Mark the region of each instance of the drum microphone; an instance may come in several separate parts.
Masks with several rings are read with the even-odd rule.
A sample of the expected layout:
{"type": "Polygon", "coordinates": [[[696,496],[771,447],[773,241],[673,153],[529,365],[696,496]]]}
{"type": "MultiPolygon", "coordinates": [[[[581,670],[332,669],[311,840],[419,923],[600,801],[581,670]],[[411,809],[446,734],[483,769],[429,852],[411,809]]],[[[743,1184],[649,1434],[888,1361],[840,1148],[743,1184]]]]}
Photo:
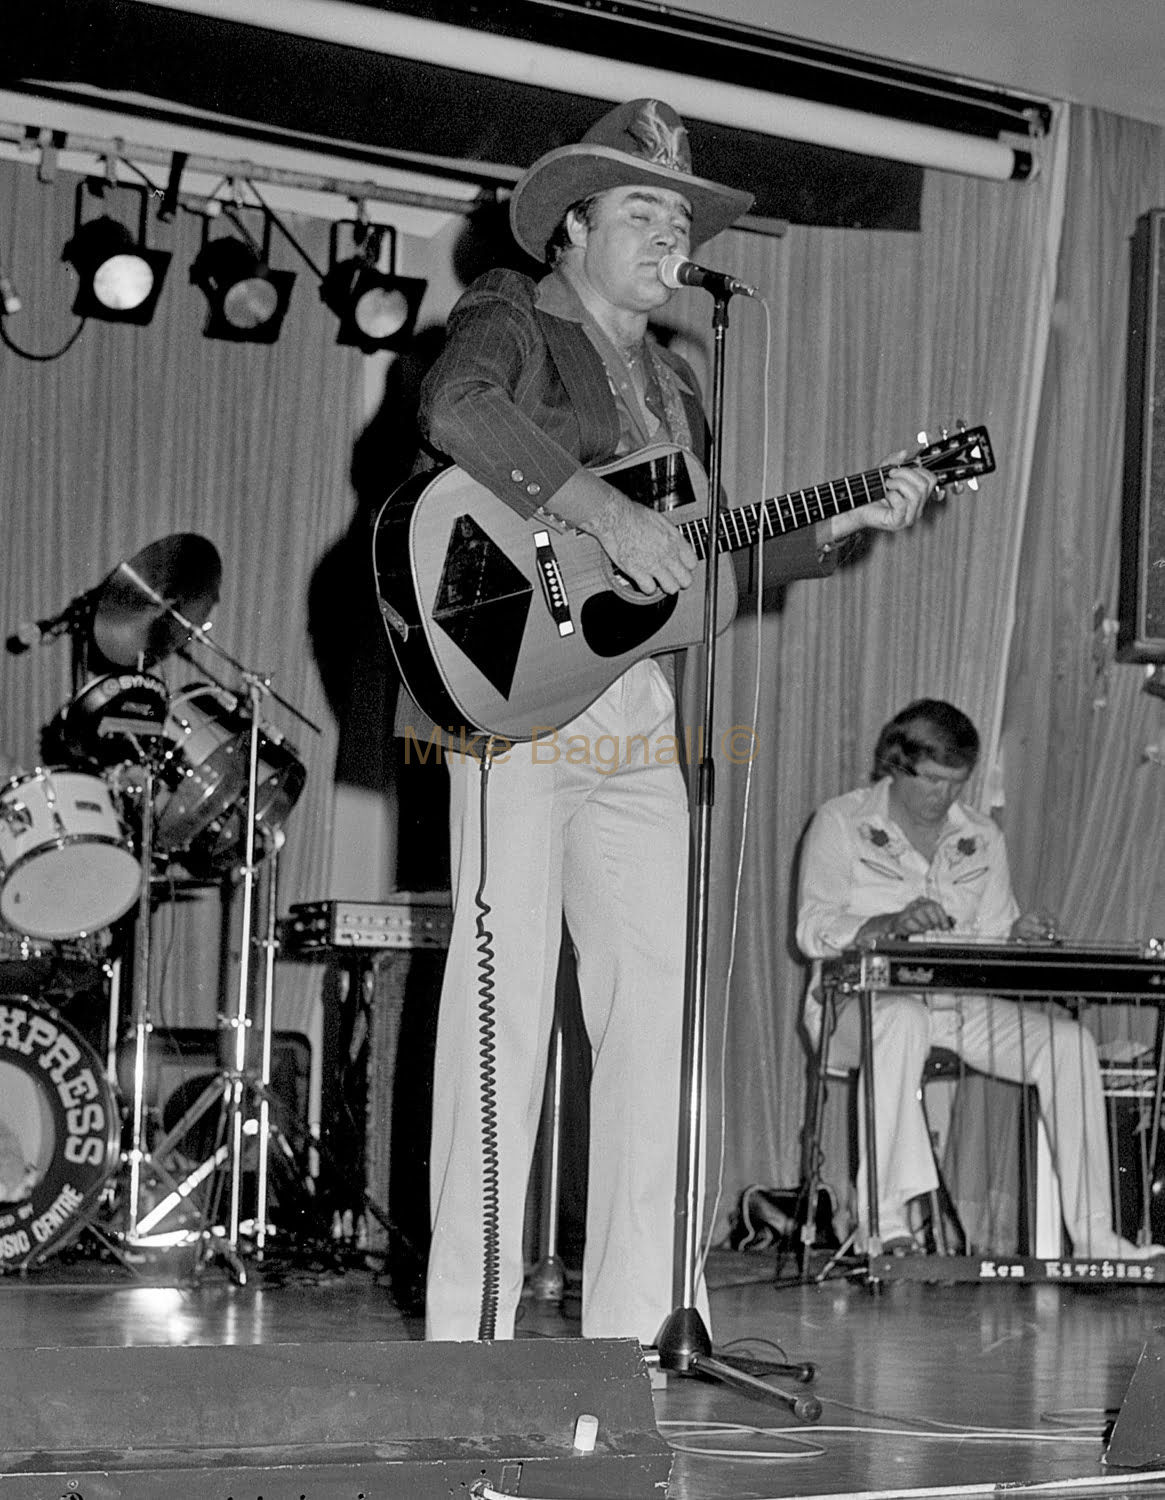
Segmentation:
{"type": "Polygon", "coordinates": [[[725,298],[735,295],[753,297],[757,295],[756,288],[730,275],[705,268],[677,253],[663,257],[658,264],[657,275],[664,285],[672,289],[677,289],[682,286],[695,286],[704,288],[714,295],[725,298]]]}
{"type": "Polygon", "coordinates": [[[55,639],[68,630],[82,617],[90,602],[90,595],[84,594],[75,599],[56,615],[39,620],[22,622],[6,640],[6,648],[10,654],[22,654],[33,646],[55,639]]]}

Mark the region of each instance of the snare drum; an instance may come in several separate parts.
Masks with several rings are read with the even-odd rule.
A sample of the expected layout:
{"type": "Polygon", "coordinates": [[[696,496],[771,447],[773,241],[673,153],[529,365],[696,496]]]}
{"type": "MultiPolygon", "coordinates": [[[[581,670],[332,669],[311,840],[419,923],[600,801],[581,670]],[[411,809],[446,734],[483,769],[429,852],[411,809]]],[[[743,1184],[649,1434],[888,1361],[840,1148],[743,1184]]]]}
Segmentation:
{"type": "Polygon", "coordinates": [[[103,676],[88,683],[54,718],[42,734],[42,753],[47,760],[101,771],[129,762],[140,763],[147,759],[148,752],[166,738],[169,697],[164,682],[150,674],[138,672],[103,676]]]}
{"type": "Polygon", "coordinates": [[[39,769],[9,779],[0,790],[0,916],[13,928],[37,938],[70,938],[108,927],[132,907],[140,892],[142,871],[109,786],[99,777],[59,768],[39,769]]]}
{"type": "Polygon", "coordinates": [[[97,1055],[82,1036],[48,1006],[20,995],[0,998],[0,1271],[24,1270],[66,1244],[87,1222],[114,1168],[117,1157],[118,1114],[112,1089],[97,1055]]]}
{"type": "MultiPolygon", "coordinates": [[[[157,849],[177,856],[196,874],[222,873],[237,857],[244,842],[249,756],[249,720],[233,695],[211,685],[195,683],[175,695],[170,708],[169,731],[176,747],[163,771],[155,809],[155,840],[157,849]]],[[[307,774],[294,748],[274,731],[259,729],[255,819],[258,832],[271,836],[278,832],[302,791],[307,774]]]]}

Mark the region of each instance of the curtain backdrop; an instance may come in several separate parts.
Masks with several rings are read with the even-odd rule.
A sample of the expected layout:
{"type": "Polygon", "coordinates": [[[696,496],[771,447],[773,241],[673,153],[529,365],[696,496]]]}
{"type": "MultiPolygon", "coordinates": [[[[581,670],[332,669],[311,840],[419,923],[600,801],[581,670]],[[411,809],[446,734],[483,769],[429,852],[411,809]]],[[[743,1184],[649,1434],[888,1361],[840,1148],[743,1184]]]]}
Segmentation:
{"type": "MultiPolygon", "coordinates": [[[[0,493],[7,542],[2,559],[4,627],[52,614],[150,543],[188,531],[212,541],[222,558],[221,599],[212,612],[212,638],[321,729],[315,734],[270,695],[261,704],[265,725],[285,737],[307,770],[306,790],[287,822],[280,864],[280,908],[327,894],[338,725],[311,642],[322,627],[308,616],[314,576],[326,554],[345,537],[356,504],[348,477],[362,410],[360,355],[335,346],[335,321],[322,307],[311,271],[277,236],[272,261],[299,276],[280,338],[273,346],[212,341],[201,336],[207,303],[188,278],[200,241],[200,219],[181,211],[170,227],[151,221],[149,243],[175,252],[156,314],[144,328],[90,320],[61,358],[44,358],[64,346],[78,323],[71,310],[76,282],[60,255],[73,230],[75,177],[42,182],[33,166],[0,162],[0,256],[20,292],[24,309],[4,323],[9,339],[39,360],[0,347],[0,493]]],[[[218,1009],[235,1003],[228,975],[237,933],[220,945],[221,894],[212,888],[161,903],[154,925],[153,1017],[160,1025],[213,1026],[218,1009]]],[[[6,657],[0,683],[0,745],[25,769],[38,763],[40,731],[72,696],[70,642],[64,637],[6,657]]],[[[309,966],[281,965],[276,1025],[308,1029],[319,976],[309,966]]],[[[212,673],[232,690],[241,685],[234,668],[195,645],[196,665],[173,656],[153,670],[173,694],[212,673]]],[[[327,264],[327,226],[308,220],[287,221],[316,264],[327,264]]],[[[108,199],[109,210],[137,225],[137,200],[119,192],[108,199]]],[[[348,586],[348,616],[353,591],[371,588],[363,574],[348,586]]],[[[86,221],[104,211],[98,200],[88,199],[86,221]]],[[[350,650],[369,654],[353,633],[350,650]]]]}
{"type": "MultiPolygon", "coordinates": [[[[1005,816],[1018,884],[1025,894],[1059,909],[1067,931],[1085,940],[1142,942],[1161,934],[1165,920],[1165,769],[1145,752],[1163,740],[1165,704],[1144,692],[1145,666],[1111,663],[1112,635],[1103,622],[1116,617],[1125,408],[1127,334],[1130,238],[1139,215],[1165,205],[1165,132],[1157,128],[1098,111],[1076,110],[1072,116],[1065,223],[1045,389],[1037,429],[1032,497],[1023,544],[1018,626],[1009,665],[1004,742],[1008,802],[1005,816]]],[[[1092,1017],[1101,1036],[1113,1037],[1131,1026],[1128,1012],[1116,1007],[1092,1017]]],[[[1135,1033],[1152,1038],[1153,1013],[1136,1019],[1135,1033]]]]}
{"type": "MultiPolygon", "coordinates": [[[[771,313],[771,360],[761,304],[734,300],[728,342],[724,479],[736,504],[862,470],[959,418],[988,426],[998,468],[977,491],[952,495],[909,534],[867,542],[834,576],[747,601],[719,651],[709,959],[710,1187],[721,1186],[716,1233],[745,1185],[796,1180],[806,1061],[799,1024],[805,973],[791,946],[797,844],[818,803],[866,779],[877,729],[913,696],[950,697],[975,719],[991,753],[973,791],[1006,822],[1021,901],[1056,904],[1079,937],[1142,938],[1161,921],[1164,770],[1143,751],[1165,737],[1165,706],[1142,693],[1143,668],[1109,665],[1093,617],[1115,614],[1129,233],[1139,212],[1165,202],[1161,130],[1075,109],[1060,116],[1038,181],[1002,185],[928,173],[920,234],[791,229],[782,239],[730,231],[700,254],[757,286],[771,313]],[[718,735],[740,724],[751,737],[751,763],[721,748],[718,735]]],[[[154,322],[142,329],[91,322],[61,358],[32,361],[0,347],[0,496],[8,526],[3,569],[5,629],[56,610],[156,539],[188,530],[210,538],[224,559],[213,637],[322,728],[317,736],[270,699],[264,710],[304,760],[308,787],[287,824],[279,906],[332,895],[336,777],[363,783],[382,746],[380,723],[391,692],[365,564],[363,521],[410,450],[407,386],[389,378],[377,422],[364,431],[368,368],[360,355],[338,347],[311,274],[278,236],[274,259],[300,276],[280,340],[271,348],[204,340],[204,299],[187,281],[200,226],[183,213],[150,240],[176,252],[154,322]]],[[[71,335],[73,282],[58,257],[73,228],[73,179],[41,182],[32,166],[0,163],[0,261],[17,282],[25,310],[4,323],[10,339],[43,356],[71,335]]],[[[157,1003],[163,1023],[209,1025],[222,998],[215,894],[166,904],[157,924],[157,1003]]],[[[25,767],[37,762],[39,733],[71,696],[68,642],[7,657],[0,683],[0,745],[25,767]]],[[[277,1025],[304,1027],[321,988],[317,966],[281,965],[277,1025]]],[[[675,336],[708,377],[710,300],[690,289],[671,308],[675,336]]],[[[174,693],[211,668],[237,686],[231,671],[199,652],[197,667],[174,658],[155,669],[174,693]]],[[[292,230],[319,264],[326,260],[327,226],[294,218],[292,230]]],[[[433,315],[439,318],[458,289],[448,266],[433,315]]],[[[840,1119],[831,1115],[830,1154],[841,1161],[840,1119]]]]}

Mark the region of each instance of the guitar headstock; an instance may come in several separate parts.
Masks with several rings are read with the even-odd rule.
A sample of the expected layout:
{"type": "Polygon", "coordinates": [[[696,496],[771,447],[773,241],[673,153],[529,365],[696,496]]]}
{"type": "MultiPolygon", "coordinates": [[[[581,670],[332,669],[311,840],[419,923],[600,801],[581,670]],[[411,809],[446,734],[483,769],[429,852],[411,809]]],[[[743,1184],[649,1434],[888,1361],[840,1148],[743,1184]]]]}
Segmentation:
{"type": "Polygon", "coordinates": [[[961,422],[953,433],[943,429],[940,439],[930,442],[925,431],[918,434],[918,441],[924,445],[911,461],[935,474],[940,487],[949,487],[958,492],[965,483],[972,489],[977,489],[977,477],[994,472],[996,466],[987,429],[983,426],[968,428],[961,422]]]}

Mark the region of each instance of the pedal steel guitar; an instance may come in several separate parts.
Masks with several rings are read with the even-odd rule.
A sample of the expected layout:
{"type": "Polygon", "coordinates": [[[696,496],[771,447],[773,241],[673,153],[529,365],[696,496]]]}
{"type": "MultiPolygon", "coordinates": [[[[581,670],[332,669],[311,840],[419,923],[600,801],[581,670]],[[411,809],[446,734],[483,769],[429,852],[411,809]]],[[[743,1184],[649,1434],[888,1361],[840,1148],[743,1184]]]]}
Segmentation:
{"type": "MultiPolygon", "coordinates": [[[[822,965],[822,985],[833,1001],[854,995],[862,1006],[862,1053],[867,1057],[872,1049],[872,1006],[881,995],[969,993],[990,994],[1022,1002],[1058,1002],[1067,1004],[1152,1005],[1156,1010],[1154,1065],[1145,1093],[1151,1096],[1147,1152],[1149,1182],[1156,1185],[1161,1154],[1158,1145],[1165,1088],[1165,1010],[1165,938],[1152,938],[1138,944],[1004,943],[961,939],[877,941],[868,947],[851,949],[822,965]]],[[[998,1279],[1106,1284],[1136,1281],[1165,1285],[1165,1261],[1110,1261],[1063,1255],[987,1255],[898,1257],[875,1254],[869,1260],[869,1280],[981,1281],[998,1279]]],[[[871,1096],[866,1094],[867,1131],[873,1132],[871,1096]]],[[[876,1204],[876,1182],[870,1181],[870,1198],[876,1204]]]]}

